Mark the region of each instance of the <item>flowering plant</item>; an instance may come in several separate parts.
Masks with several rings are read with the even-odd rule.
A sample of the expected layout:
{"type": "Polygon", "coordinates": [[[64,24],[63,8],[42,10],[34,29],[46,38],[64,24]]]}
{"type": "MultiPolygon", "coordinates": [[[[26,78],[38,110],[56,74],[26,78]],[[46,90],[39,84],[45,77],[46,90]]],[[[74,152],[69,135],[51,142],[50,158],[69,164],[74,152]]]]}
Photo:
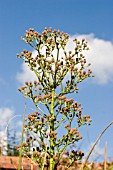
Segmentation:
{"type": "Polygon", "coordinates": [[[24,130],[29,131],[30,136],[26,138],[26,142],[22,143],[23,151],[31,158],[38,162],[39,167],[42,169],[46,168],[51,170],[55,170],[59,166],[63,167],[63,162],[66,157],[67,161],[65,163],[65,169],[71,167],[76,160],[80,160],[84,155],[82,151],[78,150],[72,150],[68,151],[67,148],[82,139],[82,137],[79,132],[79,127],[86,125],[90,125],[91,120],[89,115],[82,115],[82,111],[81,104],[75,102],[73,98],[69,98],[69,94],[78,93],[78,84],[87,78],[93,76],[91,69],[87,68],[91,65],[87,63],[86,59],[82,52],[90,49],[87,46],[87,42],[83,38],[81,42],[76,39],[73,40],[75,44],[74,51],[66,51],[66,46],[69,40],[69,35],[59,30],[54,30],[45,28],[42,34],[35,32],[33,28],[30,28],[25,34],[22,39],[28,44],[38,53],[34,58],[31,51],[24,50],[20,54],[16,54],[18,58],[22,58],[28,65],[31,71],[32,71],[36,74],[37,80],[33,82],[25,82],[25,85],[18,89],[24,96],[30,98],[35,105],[36,109],[32,114],[28,114],[27,122],[24,126],[24,130]],[[34,141],[37,142],[37,147],[30,153],[30,146],[34,141]],[[65,134],[61,135],[59,133],[59,129],[64,127],[65,134]],[[76,123],[72,123],[76,120],[76,123]]]}

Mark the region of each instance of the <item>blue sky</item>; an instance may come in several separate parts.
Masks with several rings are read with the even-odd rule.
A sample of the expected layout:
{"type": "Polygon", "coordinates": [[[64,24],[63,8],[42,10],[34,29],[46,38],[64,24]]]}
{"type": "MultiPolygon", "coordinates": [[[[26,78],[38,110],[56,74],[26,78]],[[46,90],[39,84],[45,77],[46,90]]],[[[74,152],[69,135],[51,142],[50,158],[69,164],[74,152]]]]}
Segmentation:
{"type": "MultiPolygon", "coordinates": [[[[108,123],[113,120],[113,52],[113,10],[112,8],[113,4],[112,0],[67,0],[50,0],[46,1],[38,0],[9,0],[1,0],[0,3],[0,113],[1,119],[0,123],[2,124],[13,115],[22,114],[24,109],[24,102],[22,96],[18,91],[17,88],[20,87],[22,82],[23,82],[22,78],[26,76],[27,72],[22,65],[22,60],[16,58],[16,54],[20,52],[24,49],[32,50],[24,42],[20,40],[20,37],[24,35],[26,29],[32,27],[40,33],[46,27],[51,27],[54,29],[59,29],[62,31],[69,33],[71,37],[76,36],[79,38],[84,37],[88,40],[91,50],[88,55],[88,58],[91,54],[91,59],[88,60],[92,63],[92,69],[95,74],[95,78],[92,80],[90,79],[79,85],[79,94],[75,96],[75,100],[78,100],[82,105],[84,109],[84,114],[90,114],[93,121],[91,127],[85,127],[81,129],[81,134],[83,134],[84,138],[82,146],[86,151],[90,144],[94,142],[100,133],[108,123]],[[16,78],[18,74],[21,78],[16,78]]],[[[99,153],[102,153],[106,142],[108,142],[108,158],[112,156],[113,159],[113,126],[111,126],[101,139],[99,143],[98,150],[99,153]]],[[[16,120],[19,118],[15,117],[13,124],[16,120]]],[[[70,47],[71,49],[71,42],[70,47]]]]}

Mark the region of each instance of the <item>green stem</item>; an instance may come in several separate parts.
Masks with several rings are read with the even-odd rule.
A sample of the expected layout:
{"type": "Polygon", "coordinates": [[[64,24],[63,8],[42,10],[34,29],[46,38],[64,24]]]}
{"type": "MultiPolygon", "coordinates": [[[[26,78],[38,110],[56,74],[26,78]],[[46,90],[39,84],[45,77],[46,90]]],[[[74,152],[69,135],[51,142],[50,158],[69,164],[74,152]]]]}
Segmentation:
{"type": "Polygon", "coordinates": [[[65,145],[62,149],[62,150],[59,151],[59,157],[55,166],[56,169],[57,167],[57,166],[64,152],[68,145],[68,143],[66,144],[65,145]]]}
{"type": "Polygon", "coordinates": [[[59,128],[64,120],[65,120],[66,116],[64,114],[61,120],[57,125],[55,128],[55,130],[59,128]]]}
{"type": "MultiPolygon", "coordinates": [[[[44,170],[44,166],[46,161],[46,157],[48,144],[48,141],[46,141],[46,144],[44,157],[42,164],[41,170],[44,170]]],[[[47,140],[48,140],[48,139],[47,138],[47,140]]]]}
{"type": "Polygon", "coordinates": [[[44,116],[45,118],[46,116],[46,115],[38,105],[32,97],[32,100],[34,104],[38,109],[44,116]]]}
{"type": "Polygon", "coordinates": [[[21,166],[22,154],[22,145],[24,137],[24,121],[26,113],[26,103],[25,101],[24,110],[23,119],[22,126],[22,130],[21,143],[19,154],[18,166],[18,170],[21,170],[21,166]]]}
{"type": "Polygon", "coordinates": [[[56,77],[58,69],[57,71],[56,66],[56,65],[58,61],[59,53],[59,49],[57,45],[57,58],[55,64],[55,70],[54,83],[54,88],[56,85],[56,77]]]}
{"type": "MultiPolygon", "coordinates": [[[[50,137],[50,170],[54,170],[54,158],[53,160],[54,154],[55,140],[53,136],[51,134],[50,137]]],[[[51,116],[50,129],[50,133],[53,132],[54,132],[54,97],[55,91],[53,87],[52,91],[52,95],[51,108],[51,116]]]]}

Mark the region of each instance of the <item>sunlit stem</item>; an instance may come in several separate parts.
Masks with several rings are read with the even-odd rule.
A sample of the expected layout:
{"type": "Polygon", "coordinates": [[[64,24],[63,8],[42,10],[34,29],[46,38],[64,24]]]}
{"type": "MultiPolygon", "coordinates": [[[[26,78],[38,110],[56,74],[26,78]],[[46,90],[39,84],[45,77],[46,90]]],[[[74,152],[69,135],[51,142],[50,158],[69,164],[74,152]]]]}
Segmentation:
{"type": "MultiPolygon", "coordinates": [[[[50,170],[54,170],[54,158],[53,160],[54,154],[55,140],[53,136],[51,134],[50,137],[50,170]]],[[[53,87],[52,91],[52,95],[51,106],[51,116],[50,129],[50,133],[53,132],[54,132],[54,97],[55,91],[53,87]]]]}

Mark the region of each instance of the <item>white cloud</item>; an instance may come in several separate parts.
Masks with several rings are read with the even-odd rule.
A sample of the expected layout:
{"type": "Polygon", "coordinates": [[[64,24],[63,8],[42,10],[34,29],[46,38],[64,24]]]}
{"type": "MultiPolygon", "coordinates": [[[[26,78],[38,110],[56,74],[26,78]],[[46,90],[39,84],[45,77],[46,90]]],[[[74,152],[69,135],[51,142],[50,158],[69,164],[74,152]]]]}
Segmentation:
{"type": "Polygon", "coordinates": [[[14,112],[14,110],[10,108],[6,108],[8,107],[4,108],[0,108],[0,128],[4,127],[12,116],[13,116],[14,112]]]}
{"type": "Polygon", "coordinates": [[[95,75],[95,82],[101,84],[105,84],[111,82],[113,82],[113,44],[112,42],[103,40],[104,39],[95,38],[93,34],[88,34],[90,35],[81,35],[83,36],[79,35],[77,36],[79,40],[82,37],[86,38],[86,40],[87,40],[90,47],[90,51],[87,54],[89,63],[90,61],[92,65],[92,69],[95,75]]]}
{"type": "MultiPolygon", "coordinates": [[[[68,42],[66,50],[72,50],[74,49],[74,45],[73,40],[75,37],[79,39],[85,38],[87,41],[90,48],[90,51],[87,51],[86,54],[85,54],[88,61],[89,62],[92,64],[91,67],[95,75],[94,82],[98,84],[106,84],[110,82],[113,82],[113,48],[113,44],[112,42],[101,39],[95,37],[94,34],[89,34],[87,35],[77,35],[71,36],[69,42],[68,42]]],[[[24,62],[21,66],[22,70],[20,73],[17,73],[17,79],[20,83],[24,84],[25,81],[31,81],[36,80],[36,78],[35,74],[31,71],[30,71],[28,67],[24,62]]],[[[36,54],[36,52],[33,52],[34,57],[36,54]]],[[[62,51],[61,54],[62,56],[62,51]]]]}
{"type": "Polygon", "coordinates": [[[21,70],[22,70],[19,74],[18,72],[16,77],[19,83],[24,84],[27,80],[28,82],[32,81],[37,80],[37,78],[35,74],[35,73],[30,70],[29,69],[28,65],[27,64],[23,62],[21,66],[21,70]]]}

